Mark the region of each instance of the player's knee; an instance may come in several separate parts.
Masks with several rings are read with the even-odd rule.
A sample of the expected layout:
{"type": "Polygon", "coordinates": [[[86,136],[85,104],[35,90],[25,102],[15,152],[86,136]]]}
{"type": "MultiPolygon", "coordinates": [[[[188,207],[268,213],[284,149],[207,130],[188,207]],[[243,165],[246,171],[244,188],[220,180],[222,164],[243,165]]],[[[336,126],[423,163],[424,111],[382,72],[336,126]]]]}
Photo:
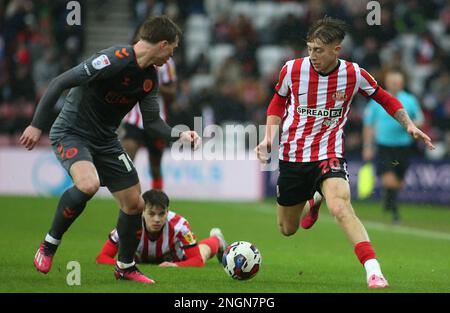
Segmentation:
{"type": "Polygon", "coordinates": [[[123,209],[125,213],[132,215],[138,214],[142,213],[145,205],[144,201],[141,196],[137,193],[135,194],[137,195],[133,195],[128,198],[125,204],[122,209],[123,209]]]}
{"type": "Polygon", "coordinates": [[[328,206],[331,214],[338,220],[342,220],[351,215],[352,215],[352,211],[350,202],[344,199],[337,199],[333,201],[332,200],[329,204],[327,203],[328,206]]]}
{"type": "Polygon", "coordinates": [[[100,187],[100,183],[98,179],[94,178],[85,178],[87,179],[82,179],[76,183],[77,188],[81,191],[89,195],[93,195],[97,192],[100,187]]]}
{"type": "Polygon", "coordinates": [[[298,230],[298,226],[296,227],[288,224],[282,223],[279,224],[279,229],[281,233],[285,236],[290,236],[294,235],[297,231],[298,230]]]}

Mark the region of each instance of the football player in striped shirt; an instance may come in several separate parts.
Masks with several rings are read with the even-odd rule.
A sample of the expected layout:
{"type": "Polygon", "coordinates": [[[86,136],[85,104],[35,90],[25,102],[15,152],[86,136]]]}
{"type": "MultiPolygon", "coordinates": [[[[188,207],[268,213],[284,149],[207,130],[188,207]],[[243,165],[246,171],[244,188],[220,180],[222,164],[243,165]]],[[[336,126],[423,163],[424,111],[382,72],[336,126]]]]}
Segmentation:
{"type": "MultiPolygon", "coordinates": [[[[198,243],[195,236],[192,231],[188,222],[185,218],[169,210],[169,197],[162,191],[153,189],[143,193],[143,198],[145,202],[145,207],[142,217],[142,231],[140,234],[140,241],[135,254],[135,261],[138,263],[155,263],[162,267],[200,267],[204,266],[207,260],[215,256],[221,261],[222,256],[227,244],[220,229],[216,228],[211,229],[209,238],[204,239],[198,243]]],[[[114,258],[118,251],[120,242],[118,233],[115,228],[110,234],[96,260],[97,264],[117,264],[114,258]]]]}
{"type": "Polygon", "coordinates": [[[384,277],[367,233],[352,207],[346,160],[344,158],[344,126],[347,120],[353,97],[358,93],[371,98],[381,105],[414,139],[423,140],[430,149],[434,148],[430,138],[415,126],[400,102],[378,85],[374,78],[357,64],[337,58],[347,29],[345,23],[337,19],[326,17],[319,20],[309,29],[306,40],[309,56],[288,61],[281,70],[275,93],[267,111],[267,125],[265,138],[255,149],[261,162],[268,162],[268,153],[278,130],[281,130],[279,156],[279,176],[277,184],[277,217],[281,233],[286,236],[294,235],[299,227],[299,220],[303,228],[310,228],[318,218],[318,206],[313,206],[311,210],[307,200],[312,198],[316,191],[322,195],[329,209],[353,246],[356,255],[366,271],[368,288],[383,288],[389,285],[384,277]]]}

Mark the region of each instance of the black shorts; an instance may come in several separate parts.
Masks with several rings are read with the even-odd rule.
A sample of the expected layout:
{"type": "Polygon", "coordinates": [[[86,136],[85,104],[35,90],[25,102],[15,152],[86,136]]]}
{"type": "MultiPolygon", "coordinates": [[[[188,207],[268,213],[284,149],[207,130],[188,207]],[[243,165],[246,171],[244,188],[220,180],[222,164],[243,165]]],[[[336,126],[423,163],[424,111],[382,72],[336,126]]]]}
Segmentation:
{"type": "Polygon", "coordinates": [[[136,185],[139,181],[138,175],[133,163],[126,153],[118,140],[108,142],[101,146],[92,143],[88,140],[73,134],[67,134],[54,141],[52,145],[54,151],[58,159],[62,165],[70,175],[70,168],[75,162],[83,160],[92,162],[96,168],[100,179],[101,186],[106,186],[112,192],[119,191],[136,185]]]}
{"type": "Polygon", "coordinates": [[[279,205],[286,206],[292,206],[311,199],[316,191],[321,192],[320,187],[323,180],[333,177],[340,177],[348,180],[347,161],[342,158],[332,158],[326,160],[302,163],[296,162],[279,161],[279,175],[277,185],[277,201],[279,205]]]}
{"type": "Polygon", "coordinates": [[[381,175],[387,172],[392,172],[402,181],[410,164],[410,160],[412,152],[411,146],[403,146],[391,147],[382,145],[378,145],[377,148],[376,166],[378,175],[381,175]]]}
{"type": "Polygon", "coordinates": [[[121,139],[129,139],[133,140],[146,147],[149,151],[150,155],[155,156],[159,156],[161,157],[167,145],[166,139],[156,136],[158,135],[152,136],[150,135],[142,129],[134,125],[127,123],[123,123],[121,126],[122,130],[121,139]]]}

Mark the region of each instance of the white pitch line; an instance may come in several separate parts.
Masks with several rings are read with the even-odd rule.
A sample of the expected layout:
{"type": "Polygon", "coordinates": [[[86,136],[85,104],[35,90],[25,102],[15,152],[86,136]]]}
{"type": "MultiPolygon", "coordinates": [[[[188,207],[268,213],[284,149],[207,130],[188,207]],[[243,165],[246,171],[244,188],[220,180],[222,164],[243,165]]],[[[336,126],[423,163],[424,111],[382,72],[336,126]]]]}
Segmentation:
{"type": "MultiPolygon", "coordinates": [[[[384,224],[379,222],[363,221],[363,224],[366,228],[395,233],[399,234],[410,235],[426,238],[442,240],[450,240],[450,234],[442,232],[422,229],[413,227],[398,225],[392,225],[384,224]]],[[[322,216],[318,222],[323,221],[329,223],[336,223],[334,219],[330,216],[322,216]]],[[[256,211],[260,212],[273,213],[260,206],[256,211]]]]}
{"type": "Polygon", "coordinates": [[[384,231],[388,231],[401,234],[410,235],[427,238],[433,239],[446,240],[450,240],[450,234],[442,232],[435,231],[422,229],[411,227],[399,225],[387,225],[382,223],[376,222],[371,222],[365,221],[363,224],[367,227],[373,229],[384,231]]]}

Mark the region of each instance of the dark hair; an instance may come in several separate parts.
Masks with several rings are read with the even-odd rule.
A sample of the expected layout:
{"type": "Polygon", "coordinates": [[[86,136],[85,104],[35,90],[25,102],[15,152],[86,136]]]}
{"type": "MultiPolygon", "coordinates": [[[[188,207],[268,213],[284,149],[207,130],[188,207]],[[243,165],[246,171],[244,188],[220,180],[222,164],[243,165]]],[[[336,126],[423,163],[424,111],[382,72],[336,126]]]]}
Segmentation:
{"type": "Polygon", "coordinates": [[[144,22],[140,28],[139,33],[139,38],[154,44],[164,40],[166,40],[170,43],[176,42],[177,35],[179,39],[182,33],[180,29],[171,19],[164,15],[149,18],[144,22]]]}
{"type": "Polygon", "coordinates": [[[312,42],[317,39],[321,41],[322,43],[327,44],[337,41],[340,43],[345,38],[346,32],[348,28],[345,22],[341,20],[326,16],[324,18],[320,19],[313,24],[308,31],[306,39],[307,42],[312,42]]]}
{"type": "Polygon", "coordinates": [[[150,190],[145,192],[142,196],[144,200],[146,207],[149,206],[156,206],[164,209],[164,210],[168,209],[169,205],[169,199],[167,195],[162,191],[160,190],[152,189],[150,190]]]}

